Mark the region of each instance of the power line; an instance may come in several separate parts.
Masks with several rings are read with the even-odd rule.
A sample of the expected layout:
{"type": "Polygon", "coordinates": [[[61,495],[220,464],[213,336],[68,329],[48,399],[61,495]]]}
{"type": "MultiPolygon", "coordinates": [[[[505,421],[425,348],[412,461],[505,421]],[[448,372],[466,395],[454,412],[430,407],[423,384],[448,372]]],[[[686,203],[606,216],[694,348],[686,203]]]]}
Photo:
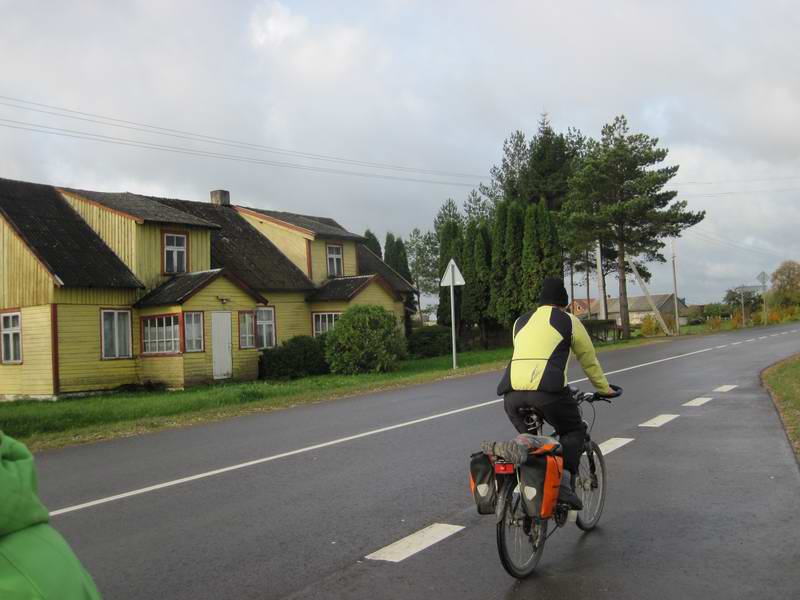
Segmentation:
{"type": "Polygon", "coordinates": [[[674,182],[674,185],[712,185],[726,183],[747,183],[758,182],[781,181],[800,180],[800,176],[789,176],[785,177],[773,177],[763,178],[741,179],[718,180],[700,181],[678,181],[674,182]]]}
{"type": "Polygon", "coordinates": [[[229,147],[273,153],[300,158],[379,169],[448,177],[485,179],[485,176],[465,173],[419,168],[389,163],[374,162],[323,154],[299,151],[201,134],[183,130],[169,128],[90,113],[0,95],[0,99],[18,103],[0,102],[2,106],[114,127],[207,143],[213,143],[229,147]],[[52,109],[43,110],[34,106],[52,109]],[[24,103],[31,106],[18,106],[24,103]]]}
{"type": "Polygon", "coordinates": [[[131,147],[154,150],[200,157],[206,157],[267,166],[289,168],[313,172],[397,181],[467,187],[476,187],[475,184],[460,182],[414,178],[375,173],[363,172],[329,168],[317,166],[266,160],[247,156],[225,154],[190,148],[164,145],[74,130],[52,127],[33,123],[29,123],[0,118],[0,127],[34,132],[57,136],[131,147]]]}
{"type": "Polygon", "coordinates": [[[785,256],[769,250],[737,243],[729,239],[721,238],[697,229],[693,228],[685,233],[694,236],[700,241],[704,241],[707,243],[712,243],[730,248],[747,251],[752,253],[770,257],[785,258],[785,256]]]}
{"type": "Polygon", "coordinates": [[[751,194],[772,193],[800,192],[800,188],[783,188],[783,189],[749,190],[717,192],[703,193],[691,193],[687,194],[678,192],[678,197],[712,197],[732,195],[742,195],[751,194]]]}

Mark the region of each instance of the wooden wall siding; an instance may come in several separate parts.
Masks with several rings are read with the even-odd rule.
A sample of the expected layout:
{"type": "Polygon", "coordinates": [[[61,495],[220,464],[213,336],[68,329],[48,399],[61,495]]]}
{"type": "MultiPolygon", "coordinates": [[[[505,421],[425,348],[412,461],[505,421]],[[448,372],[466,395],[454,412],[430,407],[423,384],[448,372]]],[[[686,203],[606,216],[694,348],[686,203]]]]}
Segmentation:
{"type": "Polygon", "coordinates": [[[13,365],[0,363],[0,397],[21,395],[46,397],[53,396],[51,314],[50,305],[21,308],[22,339],[22,364],[13,365]]]}
{"type": "Polygon", "coordinates": [[[204,353],[189,353],[184,355],[184,373],[186,385],[213,381],[211,325],[211,312],[231,312],[231,328],[233,379],[242,380],[249,380],[257,378],[260,351],[256,349],[239,349],[239,311],[251,311],[256,309],[256,301],[238,287],[223,277],[219,277],[182,305],[183,312],[204,311],[204,353]],[[227,298],[228,302],[223,305],[217,297],[227,298]]]}
{"type": "Polygon", "coordinates": [[[239,214],[243,217],[261,233],[271,241],[290,260],[309,277],[306,252],[306,240],[312,238],[297,231],[287,229],[271,222],[259,219],[251,214],[240,212],[239,214]]]}
{"type": "Polygon", "coordinates": [[[310,306],[305,300],[305,293],[270,292],[265,291],[261,294],[269,300],[270,306],[275,307],[275,313],[277,332],[277,343],[280,344],[293,337],[304,335],[312,335],[310,306]]]}
{"type": "Polygon", "coordinates": [[[136,256],[137,249],[136,244],[137,223],[134,219],[101,207],[77,196],[68,192],[62,192],[62,195],[71,206],[79,213],[84,220],[131,270],[135,272],[136,256]]]}
{"type": "Polygon", "coordinates": [[[59,287],[54,289],[54,303],[63,304],[90,304],[106,306],[124,306],[131,305],[143,294],[143,290],[130,289],[96,288],[69,288],[59,287]]]}
{"type": "MultiPolygon", "coordinates": [[[[137,233],[137,258],[133,269],[134,273],[149,290],[166,281],[170,277],[162,275],[162,230],[183,230],[179,226],[162,226],[150,223],[138,226],[137,233]]],[[[204,271],[211,268],[210,255],[210,230],[196,228],[192,229],[186,228],[188,235],[188,270],[193,271],[204,271]]]]}
{"type": "Polygon", "coordinates": [[[17,235],[10,225],[0,215],[0,308],[13,308],[25,306],[35,306],[50,303],[55,285],[52,277],[28,247],[17,235]]]}
{"type": "Polygon", "coordinates": [[[318,283],[323,282],[328,279],[327,253],[327,245],[331,244],[336,245],[341,245],[343,249],[343,276],[353,276],[357,275],[357,262],[355,244],[353,241],[344,241],[322,240],[317,239],[311,243],[313,282],[318,283]]]}
{"type": "Polygon", "coordinates": [[[144,384],[151,383],[162,384],[171,389],[181,389],[185,386],[183,365],[184,361],[184,356],[179,354],[174,356],[164,356],[144,358],[139,358],[139,369],[140,381],[144,384]]]}
{"type": "MultiPolygon", "coordinates": [[[[139,383],[137,362],[135,358],[127,359],[101,360],[101,321],[99,305],[58,305],[58,334],[60,373],[60,384],[59,388],[61,393],[113,389],[122,385],[139,383]]],[[[133,310],[132,321],[132,345],[134,358],[138,354],[139,338],[136,314],[133,310]]],[[[125,306],[114,306],[104,305],[103,308],[128,308],[125,306]]]]}
{"type": "Polygon", "coordinates": [[[356,296],[349,302],[315,302],[310,305],[310,312],[344,312],[351,306],[368,304],[381,306],[386,310],[394,314],[398,321],[399,326],[402,326],[404,313],[403,303],[396,301],[379,283],[371,282],[361,293],[356,296]]]}

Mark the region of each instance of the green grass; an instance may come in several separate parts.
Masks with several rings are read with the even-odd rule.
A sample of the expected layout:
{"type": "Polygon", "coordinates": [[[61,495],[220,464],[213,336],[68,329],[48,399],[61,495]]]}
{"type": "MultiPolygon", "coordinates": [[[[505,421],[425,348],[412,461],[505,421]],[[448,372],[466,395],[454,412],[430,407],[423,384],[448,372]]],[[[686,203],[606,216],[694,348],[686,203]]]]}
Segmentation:
{"type": "MultiPolygon", "coordinates": [[[[272,410],[303,403],[316,402],[384,389],[388,389],[504,368],[511,356],[511,348],[463,352],[458,355],[459,369],[452,372],[450,356],[401,361],[398,369],[390,373],[347,376],[324,375],[283,382],[267,382],[263,381],[211,385],[170,392],[123,392],[64,399],[57,402],[23,401],[0,403],[0,429],[37,450],[132,435],[169,427],[211,421],[248,413],[272,410]]],[[[599,351],[643,344],[648,340],[636,339],[599,347],[599,351]]]]}
{"type": "Polygon", "coordinates": [[[800,461],[800,355],[797,355],[768,369],[762,375],[764,381],[771,393],[781,415],[787,433],[796,455],[800,461]]]}

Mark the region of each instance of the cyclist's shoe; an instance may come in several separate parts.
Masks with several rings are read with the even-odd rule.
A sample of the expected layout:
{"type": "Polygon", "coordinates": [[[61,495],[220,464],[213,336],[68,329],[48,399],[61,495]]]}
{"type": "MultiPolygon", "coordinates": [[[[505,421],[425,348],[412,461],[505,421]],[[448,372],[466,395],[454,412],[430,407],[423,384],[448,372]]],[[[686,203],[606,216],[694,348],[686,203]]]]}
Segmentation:
{"type": "Polygon", "coordinates": [[[516,465],[521,465],[528,459],[529,449],[524,445],[513,441],[495,442],[487,442],[485,441],[481,443],[481,448],[484,453],[493,455],[516,465]]]}
{"type": "Polygon", "coordinates": [[[574,481],[575,477],[568,471],[564,470],[561,481],[559,491],[559,496],[558,501],[567,504],[572,510],[583,510],[583,505],[581,500],[574,491],[574,481]]]}

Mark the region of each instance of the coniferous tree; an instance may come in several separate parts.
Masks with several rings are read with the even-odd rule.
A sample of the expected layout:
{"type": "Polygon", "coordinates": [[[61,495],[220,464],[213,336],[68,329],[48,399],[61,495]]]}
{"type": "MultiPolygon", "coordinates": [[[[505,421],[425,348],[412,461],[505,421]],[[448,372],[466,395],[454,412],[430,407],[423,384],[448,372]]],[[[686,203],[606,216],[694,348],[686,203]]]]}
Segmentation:
{"type": "Polygon", "coordinates": [[[564,274],[563,265],[563,251],[560,244],[555,220],[552,212],[548,210],[544,199],[540,202],[539,211],[541,217],[539,223],[539,239],[541,247],[541,277],[553,277],[563,279],[564,274]]]}
{"type": "Polygon", "coordinates": [[[489,314],[502,324],[501,311],[504,281],[506,270],[505,238],[506,232],[508,209],[508,202],[500,201],[496,206],[491,238],[491,271],[490,294],[489,314]]]}
{"type": "Polygon", "coordinates": [[[521,271],[522,301],[527,310],[531,310],[538,304],[541,287],[542,275],[542,265],[540,232],[542,219],[547,215],[542,215],[540,205],[535,202],[527,206],[525,217],[521,271]]]}
{"type": "MultiPolygon", "coordinates": [[[[461,265],[462,243],[461,222],[454,220],[450,220],[441,225],[439,239],[439,273],[443,274],[450,260],[454,259],[459,266],[461,265]]],[[[439,304],[437,310],[437,320],[440,324],[451,325],[450,287],[439,287],[439,304]]],[[[460,307],[462,291],[460,286],[455,289],[455,304],[456,330],[460,328],[460,307]]]]}
{"type": "Polygon", "coordinates": [[[478,295],[477,280],[475,269],[475,241],[477,236],[478,222],[474,219],[469,219],[464,233],[463,250],[461,254],[462,261],[460,265],[465,282],[462,292],[461,313],[461,318],[465,327],[471,327],[478,323],[480,299],[478,295]]]}
{"type": "Polygon", "coordinates": [[[524,209],[518,202],[511,202],[508,208],[504,249],[505,253],[505,269],[501,300],[498,304],[498,320],[506,326],[511,326],[518,316],[523,312],[522,289],[520,284],[524,223],[524,209]]]}
{"type": "Polygon", "coordinates": [[[396,258],[395,254],[396,250],[395,245],[395,236],[390,232],[388,232],[385,239],[384,248],[383,259],[385,263],[391,266],[396,263],[396,258]]]}
{"type": "Polygon", "coordinates": [[[374,233],[369,229],[367,229],[364,234],[365,240],[364,245],[368,248],[379,257],[381,258],[383,257],[380,243],[374,233]]]}
{"type": "Polygon", "coordinates": [[[663,189],[677,172],[678,166],[659,166],[667,157],[668,149],[658,147],[658,140],[645,134],[631,134],[624,115],[603,127],[601,140],[590,144],[578,170],[570,180],[570,191],[567,203],[572,226],[593,239],[607,239],[613,241],[617,251],[617,275],[619,286],[620,317],[624,338],[630,338],[630,322],[628,309],[626,269],[628,256],[643,256],[647,260],[666,261],[659,251],[665,246],[661,239],[665,237],[677,237],[685,229],[704,219],[704,212],[691,212],[686,209],[686,201],[673,202],[678,192],[663,189]]]}
{"type": "Polygon", "coordinates": [[[489,310],[491,282],[491,237],[488,223],[482,223],[478,227],[473,250],[473,260],[475,277],[474,290],[474,296],[477,300],[473,308],[480,330],[482,347],[488,348],[488,327],[490,319],[489,310]]]}
{"type": "Polygon", "coordinates": [[[421,294],[434,296],[438,293],[439,280],[438,267],[438,241],[435,234],[430,231],[423,233],[416,227],[408,237],[407,250],[412,280],[418,290],[417,301],[422,311],[421,294]]]}

